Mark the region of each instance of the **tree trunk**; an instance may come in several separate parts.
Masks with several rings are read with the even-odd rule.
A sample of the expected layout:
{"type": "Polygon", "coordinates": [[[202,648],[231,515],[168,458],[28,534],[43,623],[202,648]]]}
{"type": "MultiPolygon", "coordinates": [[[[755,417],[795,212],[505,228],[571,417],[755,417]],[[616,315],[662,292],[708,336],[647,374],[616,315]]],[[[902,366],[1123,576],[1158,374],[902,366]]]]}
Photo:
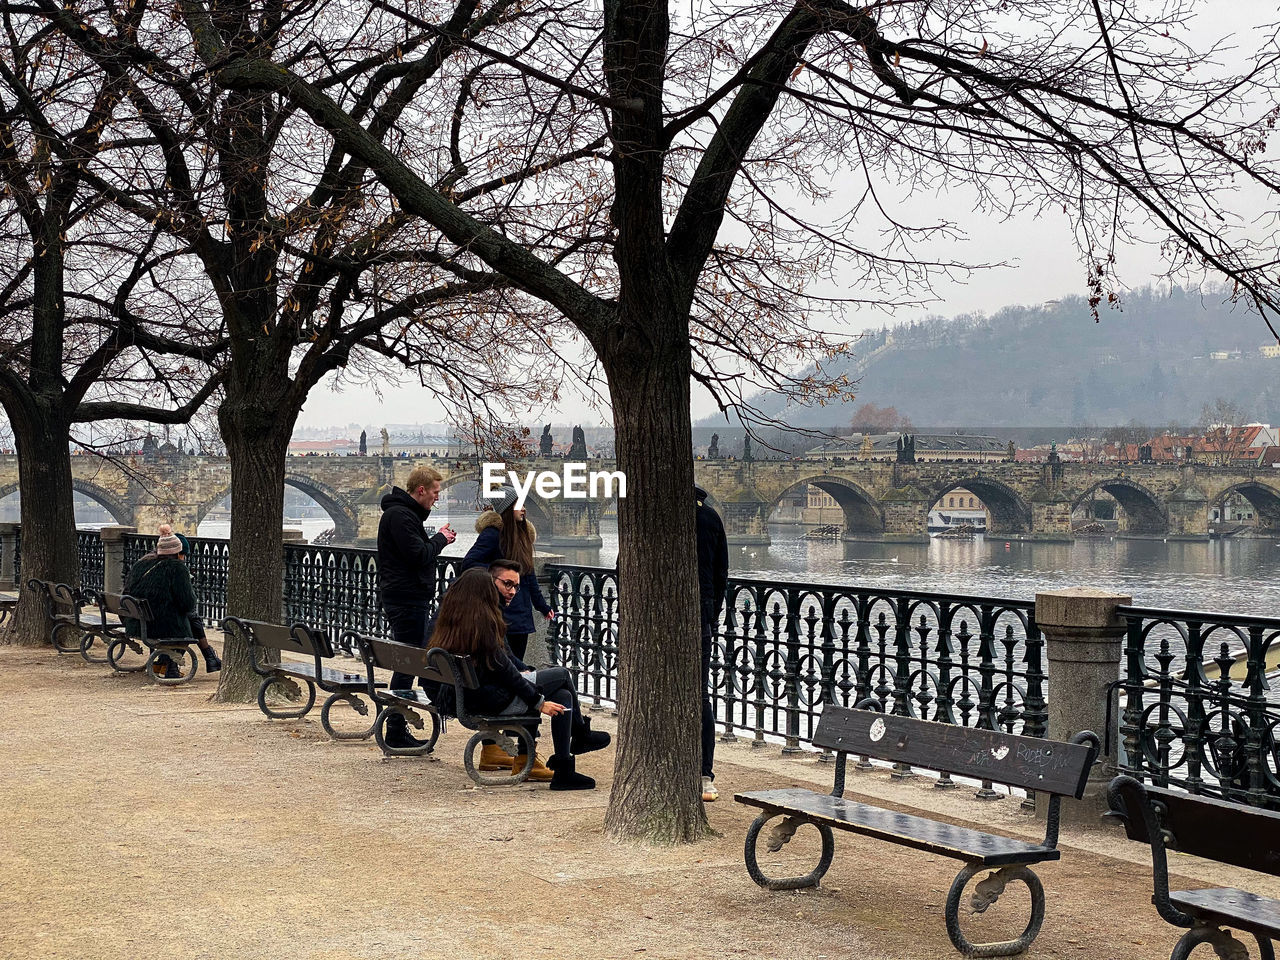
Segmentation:
{"type": "MultiPolygon", "coordinates": [[[[75,589],[81,581],[74,515],[71,464],[68,445],[69,425],[55,406],[33,399],[16,414],[10,410],[10,421],[14,433],[19,466],[19,487],[21,494],[21,584],[32,578],[70,584],[75,589]]],[[[33,592],[20,588],[20,600],[13,623],[8,632],[10,642],[26,645],[50,644],[49,627],[42,602],[33,592]]]]}
{"type": "Polygon", "coordinates": [[[652,321],[646,325],[646,344],[622,341],[611,345],[602,361],[608,373],[613,404],[618,465],[627,477],[627,497],[619,499],[619,665],[618,742],[613,785],[605,820],[605,831],[614,838],[651,843],[678,843],[696,841],[710,832],[701,798],[700,688],[701,682],[690,406],[690,354],[688,342],[669,335],[678,323],[652,321]]]}
{"type": "MultiPolygon", "coordinates": [[[[287,391],[270,387],[268,379],[245,378],[249,383],[229,381],[227,395],[218,412],[221,433],[229,455],[232,485],[231,528],[227,594],[227,614],[241,618],[280,622],[283,615],[283,506],[285,459],[297,412],[284,398],[287,391]]],[[[260,680],[251,668],[249,648],[228,633],[224,646],[223,663],[216,700],[230,702],[248,702],[255,698],[260,680]]]]}

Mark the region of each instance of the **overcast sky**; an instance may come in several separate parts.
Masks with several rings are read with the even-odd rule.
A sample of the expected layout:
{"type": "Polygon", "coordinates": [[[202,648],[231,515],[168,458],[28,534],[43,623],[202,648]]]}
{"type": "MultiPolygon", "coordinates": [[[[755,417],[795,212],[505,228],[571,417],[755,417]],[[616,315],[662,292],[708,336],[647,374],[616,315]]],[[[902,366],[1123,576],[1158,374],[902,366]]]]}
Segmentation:
{"type": "MultiPolygon", "coordinates": [[[[1075,253],[1067,215],[1024,216],[1005,222],[988,222],[974,215],[969,199],[954,195],[930,196],[916,202],[919,209],[963,225],[969,236],[967,243],[951,245],[946,252],[950,258],[970,262],[1010,262],[1013,266],[983,272],[962,283],[941,281],[934,286],[939,301],[920,311],[889,314],[868,308],[849,312],[842,332],[846,335],[931,314],[950,316],[979,311],[990,313],[1010,304],[1038,304],[1068,296],[1087,296],[1083,267],[1075,253]]],[[[300,428],[353,423],[375,427],[388,423],[434,422],[445,419],[443,410],[422,387],[387,382],[380,398],[367,388],[336,391],[324,384],[314,390],[299,420],[300,428]]],[[[1233,0],[1200,6],[1213,15],[1195,24],[1195,33],[1206,32],[1218,38],[1231,31],[1246,36],[1251,26],[1275,21],[1278,17],[1274,0],[1233,0]]],[[[1154,243],[1119,250],[1115,272],[1121,283],[1134,290],[1154,282],[1161,270],[1158,246],[1154,243]]],[[[586,426],[608,421],[580,400],[565,400],[556,412],[531,411],[526,414],[529,425],[545,422],[581,422],[586,426]]],[[[694,419],[714,413],[714,404],[694,386],[694,419]]],[[[1241,313],[1241,322],[1257,322],[1261,336],[1266,333],[1261,321],[1241,313]]],[[[1273,156],[1278,147],[1274,142],[1269,147],[1273,156]]]]}

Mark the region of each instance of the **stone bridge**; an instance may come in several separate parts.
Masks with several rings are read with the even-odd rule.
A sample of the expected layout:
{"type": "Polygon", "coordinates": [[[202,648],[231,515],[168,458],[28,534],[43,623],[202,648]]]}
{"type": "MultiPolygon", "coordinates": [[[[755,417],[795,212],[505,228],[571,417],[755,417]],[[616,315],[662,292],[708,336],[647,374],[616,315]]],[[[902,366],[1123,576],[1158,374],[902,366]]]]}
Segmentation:
{"type": "MultiPolygon", "coordinates": [[[[928,510],[952,489],[963,487],[980,497],[991,511],[989,534],[1009,538],[1064,540],[1072,538],[1071,512],[1102,491],[1117,500],[1121,535],[1178,539],[1207,539],[1211,509],[1235,492],[1253,504],[1260,531],[1280,534],[1280,471],[1195,465],[933,461],[914,465],[880,461],[764,461],[698,460],[694,472],[723,516],[732,543],[768,544],[767,520],[784,496],[811,483],[831,495],[843,509],[845,539],[925,540],[928,510]]],[[[153,453],[117,463],[87,456],[72,457],[74,488],[104,506],[118,523],[149,530],[164,521],[192,531],[230,491],[230,466],[225,458],[153,453]]],[[[467,481],[480,482],[479,465],[472,459],[364,457],[288,457],[285,482],[311,496],[330,514],[339,542],[370,542],[376,535],[380,496],[387,483],[403,484],[412,467],[427,461],[443,475],[445,489],[467,481]]],[[[564,547],[598,545],[602,500],[540,499],[531,495],[528,508],[539,527],[541,544],[564,547]]],[[[0,457],[0,499],[17,490],[17,457],[0,457]]],[[[509,469],[562,471],[562,460],[536,460],[509,464],[509,469]]],[[[612,460],[589,460],[587,470],[614,470],[612,460]]]]}

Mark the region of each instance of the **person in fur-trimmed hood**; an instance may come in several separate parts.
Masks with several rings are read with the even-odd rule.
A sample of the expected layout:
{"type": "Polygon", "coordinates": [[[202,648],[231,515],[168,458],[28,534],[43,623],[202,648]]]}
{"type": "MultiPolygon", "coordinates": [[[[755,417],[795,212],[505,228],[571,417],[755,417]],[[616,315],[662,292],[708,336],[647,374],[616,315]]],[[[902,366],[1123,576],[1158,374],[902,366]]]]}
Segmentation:
{"type": "Polygon", "coordinates": [[[525,509],[516,509],[517,492],[511,487],[502,487],[497,495],[489,501],[489,508],[477,519],[475,527],[479,536],[462,561],[460,573],[472,567],[486,567],[496,559],[512,560],[520,564],[521,588],[504,609],[508,645],[517,658],[524,660],[529,635],[534,631],[533,611],[535,607],[548,621],[554,618],[554,611],[539,587],[534,570],[533,556],[537,530],[527,518],[525,509]]]}

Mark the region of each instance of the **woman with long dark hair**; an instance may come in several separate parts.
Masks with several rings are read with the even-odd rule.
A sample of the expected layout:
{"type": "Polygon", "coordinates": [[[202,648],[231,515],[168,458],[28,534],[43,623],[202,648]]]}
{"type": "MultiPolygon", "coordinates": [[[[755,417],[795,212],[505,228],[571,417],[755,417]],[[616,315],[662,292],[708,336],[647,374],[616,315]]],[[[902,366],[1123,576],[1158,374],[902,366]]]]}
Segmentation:
{"type": "Polygon", "coordinates": [[[464,556],[460,569],[464,571],[477,566],[487,567],[499,558],[517,562],[520,568],[520,588],[504,609],[507,643],[516,657],[523,660],[527,649],[528,638],[534,631],[533,611],[535,607],[548,621],[554,618],[554,611],[543,594],[534,571],[534,549],[537,533],[525,510],[516,508],[517,492],[509,487],[503,487],[489,502],[489,508],[476,520],[477,540],[464,556]]]}
{"type": "MultiPolygon", "coordinates": [[[[455,654],[472,657],[479,682],[478,689],[463,691],[468,712],[493,716],[537,711],[551,718],[554,754],[547,766],[554,772],[549,784],[551,790],[582,790],[595,788],[595,780],[576,771],[576,754],[604,748],[611,740],[607,733],[591,731],[582,721],[576,692],[568,672],[561,667],[522,673],[510,655],[505,642],[506,627],[498,590],[487,570],[473,569],[463,572],[447,589],[437,612],[431,645],[455,654]]],[[[452,688],[440,690],[440,707],[451,710],[452,688]]],[[[516,770],[524,768],[525,757],[517,757],[512,767],[516,770]]]]}

